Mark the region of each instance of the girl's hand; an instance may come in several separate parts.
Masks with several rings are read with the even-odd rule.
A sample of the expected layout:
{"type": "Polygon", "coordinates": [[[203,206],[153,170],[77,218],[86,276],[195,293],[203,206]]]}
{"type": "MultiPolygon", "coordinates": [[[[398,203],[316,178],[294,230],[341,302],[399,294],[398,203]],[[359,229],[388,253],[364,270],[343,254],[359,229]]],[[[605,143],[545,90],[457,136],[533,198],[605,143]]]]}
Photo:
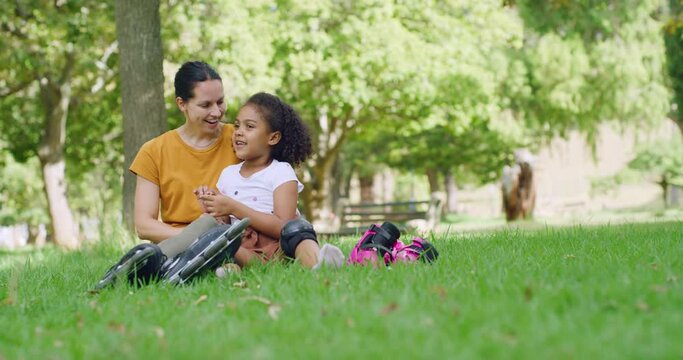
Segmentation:
{"type": "Polygon", "coordinates": [[[200,196],[207,195],[214,195],[216,194],[215,190],[212,189],[205,185],[201,185],[200,187],[196,188],[193,192],[197,197],[198,199],[200,196]]]}
{"type": "Polygon", "coordinates": [[[235,200],[232,199],[224,195],[207,194],[199,196],[199,199],[202,201],[207,213],[212,216],[217,217],[229,215],[233,212],[234,204],[235,200]]]}
{"type": "Polygon", "coordinates": [[[214,190],[205,185],[202,185],[194,190],[193,192],[196,196],[201,208],[204,213],[208,213],[209,212],[203,200],[201,200],[201,196],[208,195],[215,195],[216,193],[214,190]]]}

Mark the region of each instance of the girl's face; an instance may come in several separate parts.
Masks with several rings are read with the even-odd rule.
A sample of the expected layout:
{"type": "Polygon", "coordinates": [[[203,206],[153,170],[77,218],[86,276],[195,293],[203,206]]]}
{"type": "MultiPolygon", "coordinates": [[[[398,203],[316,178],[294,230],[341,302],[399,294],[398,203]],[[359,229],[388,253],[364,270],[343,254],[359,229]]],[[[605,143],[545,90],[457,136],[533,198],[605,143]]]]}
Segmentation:
{"type": "Polygon", "coordinates": [[[224,100],[224,96],[222,84],[221,80],[209,80],[198,82],[193,89],[194,96],[186,101],[181,98],[176,98],[176,103],[185,116],[187,125],[202,132],[209,134],[215,134],[220,122],[224,115],[226,107],[224,100]]]}
{"type": "Polygon", "coordinates": [[[248,104],[241,108],[235,121],[235,130],[232,137],[234,149],[238,158],[245,161],[254,161],[263,160],[264,163],[270,161],[271,147],[277,144],[281,138],[281,134],[279,131],[273,132],[257,107],[251,104],[248,104]]]}

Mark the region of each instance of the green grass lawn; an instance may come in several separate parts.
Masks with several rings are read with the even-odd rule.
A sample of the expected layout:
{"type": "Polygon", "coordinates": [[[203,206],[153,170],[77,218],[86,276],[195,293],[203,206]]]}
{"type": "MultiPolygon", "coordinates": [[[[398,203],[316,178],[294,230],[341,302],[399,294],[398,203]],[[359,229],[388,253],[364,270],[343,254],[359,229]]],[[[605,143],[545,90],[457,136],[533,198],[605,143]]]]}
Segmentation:
{"type": "MultiPolygon", "coordinates": [[[[543,358],[593,359],[614,358],[683,358],[683,222],[608,226],[505,230],[476,234],[456,234],[432,239],[442,255],[434,265],[420,264],[377,269],[356,267],[309,272],[292,263],[250,268],[238,276],[222,280],[210,275],[188,286],[173,288],[155,285],[137,289],[123,285],[93,296],[86,293],[123,250],[101,244],[79,252],[65,253],[50,249],[37,253],[0,253],[0,359],[64,358],[296,358],[543,358]]],[[[341,238],[340,244],[347,254],[354,240],[341,238]]]]}

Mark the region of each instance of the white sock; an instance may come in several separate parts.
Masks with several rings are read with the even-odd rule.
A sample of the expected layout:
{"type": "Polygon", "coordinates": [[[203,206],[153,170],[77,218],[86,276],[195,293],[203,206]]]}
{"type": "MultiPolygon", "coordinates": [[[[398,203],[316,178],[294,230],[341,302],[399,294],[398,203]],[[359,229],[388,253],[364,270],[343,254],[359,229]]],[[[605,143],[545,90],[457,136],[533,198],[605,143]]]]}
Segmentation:
{"type": "Polygon", "coordinates": [[[344,263],[345,257],[341,250],[336,246],[329,244],[324,244],[321,248],[319,253],[318,260],[317,264],[313,266],[313,270],[317,269],[324,266],[328,266],[334,268],[340,268],[344,263]]]}

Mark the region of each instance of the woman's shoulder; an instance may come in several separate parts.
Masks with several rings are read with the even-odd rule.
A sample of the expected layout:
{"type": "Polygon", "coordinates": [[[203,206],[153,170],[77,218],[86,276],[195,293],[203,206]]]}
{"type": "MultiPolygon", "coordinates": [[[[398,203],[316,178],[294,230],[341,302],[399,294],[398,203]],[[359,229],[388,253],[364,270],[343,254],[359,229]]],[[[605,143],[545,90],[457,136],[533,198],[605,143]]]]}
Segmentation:
{"type": "MultiPolygon", "coordinates": [[[[176,143],[180,138],[177,129],[171,129],[147,141],[145,145],[149,144],[151,145],[164,144],[169,142],[176,143]]],[[[221,133],[221,137],[231,140],[232,135],[234,132],[234,125],[228,123],[223,125],[221,133]]]]}
{"type": "Polygon", "coordinates": [[[149,140],[143,144],[142,148],[152,149],[156,148],[160,148],[165,146],[169,144],[172,144],[177,142],[179,136],[176,129],[172,129],[174,130],[169,130],[149,140]]]}

